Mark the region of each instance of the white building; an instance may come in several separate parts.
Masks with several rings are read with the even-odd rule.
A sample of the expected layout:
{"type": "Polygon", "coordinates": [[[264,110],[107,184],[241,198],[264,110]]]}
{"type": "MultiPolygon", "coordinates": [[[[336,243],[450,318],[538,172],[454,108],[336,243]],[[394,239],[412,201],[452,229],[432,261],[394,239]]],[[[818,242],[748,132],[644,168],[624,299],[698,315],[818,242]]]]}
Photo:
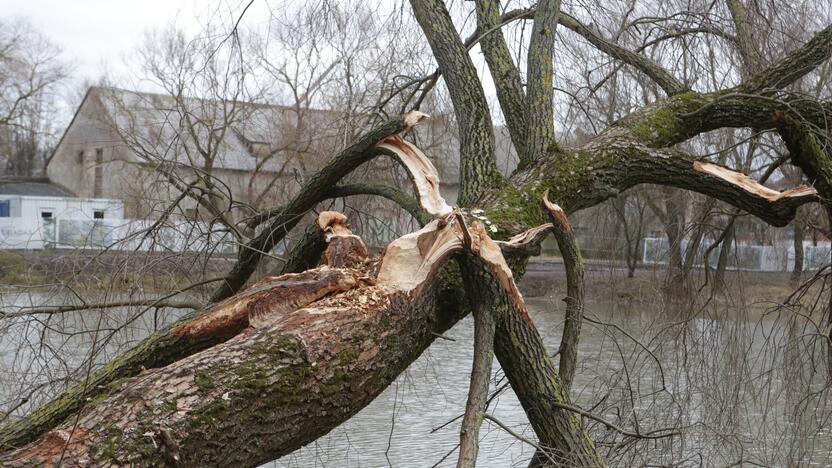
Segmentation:
{"type": "Polygon", "coordinates": [[[45,179],[20,178],[0,179],[0,249],[76,248],[80,247],[99,248],[110,243],[114,226],[123,223],[124,205],[121,200],[79,198],[61,187],[50,183],[45,179]]]}

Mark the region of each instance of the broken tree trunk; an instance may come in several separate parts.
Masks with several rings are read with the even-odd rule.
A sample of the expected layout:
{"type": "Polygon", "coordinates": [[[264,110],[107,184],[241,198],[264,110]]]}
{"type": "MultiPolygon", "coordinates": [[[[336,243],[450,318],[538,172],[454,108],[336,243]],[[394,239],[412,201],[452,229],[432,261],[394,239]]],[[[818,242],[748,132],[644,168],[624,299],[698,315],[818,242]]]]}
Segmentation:
{"type": "MultiPolygon", "coordinates": [[[[449,322],[439,319],[433,280],[447,255],[442,253],[443,238],[426,245],[429,261],[412,263],[408,272],[400,261],[412,252],[388,254],[381,262],[353,261],[361,257],[363,244],[353,243],[354,237],[342,224],[331,233],[326,258],[347,258],[355,268],[325,266],[299,274],[265,279],[210,312],[179,327],[180,333],[193,335],[239,330],[231,339],[177,361],[123,381],[32,444],[1,456],[4,466],[38,466],[62,463],[69,466],[91,464],[187,465],[254,465],[275,459],[325,434],[371,401],[409,364],[415,351],[418,355],[449,322]],[[299,298],[305,294],[291,287],[301,274],[310,288],[305,297],[316,297],[317,302],[299,298]],[[397,283],[397,272],[402,272],[407,281],[397,283]],[[319,298],[338,289],[341,293],[319,298]],[[346,238],[353,250],[344,249],[346,238]]],[[[325,213],[320,222],[333,221],[342,221],[341,214],[325,213]]]]}
{"type": "MultiPolygon", "coordinates": [[[[540,409],[555,393],[544,395],[546,383],[557,391],[557,377],[497,244],[488,238],[481,224],[475,223],[470,233],[453,216],[433,221],[422,230],[394,241],[380,260],[351,260],[361,257],[361,245],[353,243],[354,251],[343,257],[350,259],[354,268],[325,266],[302,273],[312,284],[329,285],[336,276],[347,289],[303,305],[280,284],[298,275],[264,279],[225,305],[179,328],[183,334],[198,334],[244,326],[235,336],[210,348],[123,381],[34,442],[0,457],[5,466],[82,465],[134,464],[143,465],[256,465],[286,454],[328,432],[370,402],[440,333],[455,320],[442,319],[436,298],[437,272],[454,252],[467,250],[491,296],[507,339],[500,344],[507,361],[522,372],[508,375],[513,386],[539,386],[531,399],[518,393],[526,409],[540,409]],[[543,360],[548,360],[541,375],[527,374],[543,360]],[[530,353],[537,358],[521,366],[514,356],[526,359],[530,353]]],[[[550,414],[548,419],[568,424],[576,439],[561,445],[581,453],[579,443],[593,447],[573,414],[563,418],[550,414]]],[[[336,246],[336,238],[352,238],[343,223],[331,234],[329,248],[344,254],[343,245],[336,246]]],[[[310,296],[321,296],[334,289],[324,287],[310,296]]],[[[341,220],[339,214],[325,213],[321,218],[341,220]]],[[[536,430],[540,421],[530,415],[536,430]]]]}
{"type": "MultiPolygon", "coordinates": [[[[279,210],[268,229],[252,241],[254,245],[241,250],[241,259],[229,274],[229,278],[214,297],[219,299],[205,310],[195,311],[171,326],[152,335],[128,351],[118,356],[80,383],[71,387],[29,415],[0,427],[0,451],[11,449],[30,442],[61,422],[80,408],[88,401],[106,392],[110,384],[118,379],[134,376],[143,370],[161,367],[222,342],[235,335],[246,326],[245,313],[237,311],[238,320],[224,329],[220,327],[198,335],[182,333],[181,329],[199,317],[230,306],[244,309],[247,302],[240,302],[240,298],[265,293],[252,288],[232,299],[226,299],[249,279],[247,275],[240,276],[238,270],[252,272],[261,252],[270,250],[301,217],[297,213],[303,214],[321,200],[322,194],[333,190],[338,180],[363,163],[371,159],[380,151],[376,146],[392,135],[403,133],[427,118],[426,114],[414,110],[386,123],[360,137],[357,141],[334,157],[330,163],[297,194],[293,202],[279,210]]],[[[325,243],[321,225],[306,231],[302,242],[294,248],[283,271],[287,273],[299,273],[318,264],[325,243]]],[[[279,282],[278,289],[285,288],[304,289],[308,286],[301,277],[298,284],[279,282]]],[[[299,297],[307,297],[310,302],[315,299],[300,293],[299,297]]]]}

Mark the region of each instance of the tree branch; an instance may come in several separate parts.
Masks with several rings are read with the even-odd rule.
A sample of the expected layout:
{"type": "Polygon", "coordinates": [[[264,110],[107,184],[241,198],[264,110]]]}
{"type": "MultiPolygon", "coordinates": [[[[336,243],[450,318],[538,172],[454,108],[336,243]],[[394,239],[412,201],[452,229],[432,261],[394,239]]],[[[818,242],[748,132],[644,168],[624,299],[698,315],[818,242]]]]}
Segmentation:
{"type": "Polygon", "coordinates": [[[430,219],[430,215],[426,212],[415,198],[405,193],[396,187],[384,184],[377,184],[351,183],[336,186],[327,191],[327,198],[339,198],[362,195],[374,195],[382,197],[392,201],[409,213],[423,227],[430,219]]]}
{"type": "Polygon", "coordinates": [[[819,32],[803,46],[796,49],[753,76],[740,87],[743,92],[752,93],[759,92],[768,88],[783,88],[795,82],[813,70],[832,56],[832,23],[819,32]]]}
{"type": "Polygon", "coordinates": [[[667,70],[659,64],[643,55],[627,49],[606,39],[570,15],[561,13],[560,23],[583,37],[601,51],[632,66],[652,79],[670,96],[685,92],[688,88],[667,70]]]}
{"type": "Polygon", "coordinates": [[[410,0],[416,18],[428,41],[447,85],[454,108],[460,131],[460,190],[458,202],[461,206],[469,205],[478,199],[481,193],[502,179],[496,165],[494,137],[490,113],[483,89],[467,51],[460,38],[444,4],[441,0],[410,0]]]}
{"type": "Polygon", "coordinates": [[[50,315],[61,314],[74,311],[104,309],[135,306],[144,306],[160,308],[201,309],[204,305],[197,302],[191,301],[179,301],[154,299],[141,300],[113,301],[112,302],[54,306],[24,307],[14,312],[6,312],[0,311],[0,319],[7,318],[11,318],[34,315],[50,315]]]}
{"type": "MultiPolygon", "coordinates": [[[[473,298],[472,313],[474,317],[474,351],[473,362],[466,408],[460,430],[460,452],[457,467],[473,468],[476,464],[478,451],[479,432],[487,407],[489,383],[494,355],[494,337],[496,326],[493,304],[473,298]]],[[[467,272],[475,267],[464,262],[463,271],[467,272]]],[[[469,289],[478,283],[469,281],[469,289]]],[[[464,273],[462,278],[466,278],[470,275],[464,273]]]]}
{"type": "Polygon", "coordinates": [[[762,65],[763,60],[759,50],[754,44],[754,40],[752,32],[752,25],[749,18],[744,4],[742,0],[726,0],[726,4],[729,10],[735,26],[736,33],[734,37],[734,42],[737,46],[742,62],[742,74],[743,78],[749,77],[755,72],[759,71],[762,65]]]}
{"type": "Polygon", "coordinates": [[[501,30],[501,26],[512,19],[501,18],[499,0],[478,0],[476,4],[477,30],[466,43],[474,43],[478,41],[495,84],[498,101],[502,110],[511,139],[519,158],[519,166],[523,167],[529,164],[532,160],[527,151],[527,129],[525,107],[526,98],[520,74],[512,58],[501,30]]]}
{"type": "Polygon", "coordinates": [[[554,133],[554,111],[553,102],[554,92],[553,81],[554,69],[553,65],[554,45],[560,9],[560,0],[538,0],[527,58],[527,93],[525,106],[527,130],[527,157],[532,161],[539,160],[550,152],[558,149],[554,133]]]}
{"type": "Polygon", "coordinates": [[[548,201],[548,192],[544,194],[542,203],[552,223],[554,235],[563,259],[566,272],[567,286],[566,309],[564,329],[559,349],[560,360],[559,367],[559,375],[566,393],[570,392],[577,365],[577,354],[581,327],[583,319],[584,285],[584,272],[582,255],[565,212],[557,205],[548,201]]]}

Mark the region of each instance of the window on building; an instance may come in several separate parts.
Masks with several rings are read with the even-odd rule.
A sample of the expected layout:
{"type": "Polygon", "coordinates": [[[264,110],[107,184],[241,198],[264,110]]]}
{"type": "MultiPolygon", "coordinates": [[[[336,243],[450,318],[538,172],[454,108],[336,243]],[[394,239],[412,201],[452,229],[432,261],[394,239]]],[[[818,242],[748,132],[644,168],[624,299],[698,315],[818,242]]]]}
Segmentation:
{"type": "Polygon", "coordinates": [[[10,200],[0,200],[0,217],[10,217],[10,200]]]}
{"type": "Polygon", "coordinates": [[[103,148],[96,148],[96,161],[94,171],[94,176],[93,197],[98,198],[102,197],[103,171],[103,148]]]}
{"type": "Polygon", "coordinates": [[[41,218],[44,219],[52,219],[53,217],[53,211],[43,210],[41,212],[41,218]]]}
{"type": "Polygon", "coordinates": [[[104,211],[102,210],[97,210],[93,212],[93,218],[96,219],[104,219],[104,211]]]}
{"type": "Polygon", "coordinates": [[[77,153],[77,163],[80,164],[78,165],[83,164],[84,158],[84,151],[82,150],[77,153]]]}

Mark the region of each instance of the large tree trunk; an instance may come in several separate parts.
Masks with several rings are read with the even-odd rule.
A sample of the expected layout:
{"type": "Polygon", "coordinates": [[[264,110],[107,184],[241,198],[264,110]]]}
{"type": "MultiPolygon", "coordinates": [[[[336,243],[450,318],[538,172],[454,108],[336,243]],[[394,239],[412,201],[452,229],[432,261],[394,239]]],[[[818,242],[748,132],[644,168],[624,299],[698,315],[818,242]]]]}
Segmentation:
{"type": "Polygon", "coordinates": [[[41,466],[56,463],[62,456],[64,466],[95,464],[136,464],[144,466],[179,464],[186,466],[253,466],[278,458],[322,436],[368,404],[433,341],[434,333],[440,333],[455,320],[443,318],[431,286],[414,298],[404,294],[388,294],[382,286],[358,289],[351,297],[336,296],[274,318],[274,323],[259,329],[250,328],[230,340],[161,368],[152,369],[122,383],[112,392],[40,438],[34,444],[0,458],[3,466],[41,466]]]}
{"type": "MultiPolygon", "coordinates": [[[[0,456],[0,462],[10,466],[113,464],[254,465],[280,457],[320,437],[367,405],[436,337],[461,317],[466,308],[457,302],[459,292],[437,294],[439,270],[452,253],[465,249],[475,254],[465,270],[469,287],[476,286],[497,321],[496,352],[547,453],[560,464],[601,465],[601,461],[577,414],[565,411],[557,404],[569,403],[557,377],[557,371],[535,328],[498,245],[488,238],[485,228],[477,221],[469,232],[460,214],[443,217],[389,245],[381,261],[366,260],[367,250],[362,241],[348,231],[342,214],[323,212],[318,223],[329,246],[322,256],[327,266],[294,275],[266,279],[198,317],[176,327],[174,335],[201,336],[237,330],[232,338],[162,367],[148,370],[109,389],[69,418],[28,445],[0,456]],[[304,278],[304,289],[295,288],[299,278],[304,278]]],[[[510,242],[506,244],[516,249],[521,242],[510,242]]],[[[439,212],[447,211],[443,200],[439,212]]]]}

